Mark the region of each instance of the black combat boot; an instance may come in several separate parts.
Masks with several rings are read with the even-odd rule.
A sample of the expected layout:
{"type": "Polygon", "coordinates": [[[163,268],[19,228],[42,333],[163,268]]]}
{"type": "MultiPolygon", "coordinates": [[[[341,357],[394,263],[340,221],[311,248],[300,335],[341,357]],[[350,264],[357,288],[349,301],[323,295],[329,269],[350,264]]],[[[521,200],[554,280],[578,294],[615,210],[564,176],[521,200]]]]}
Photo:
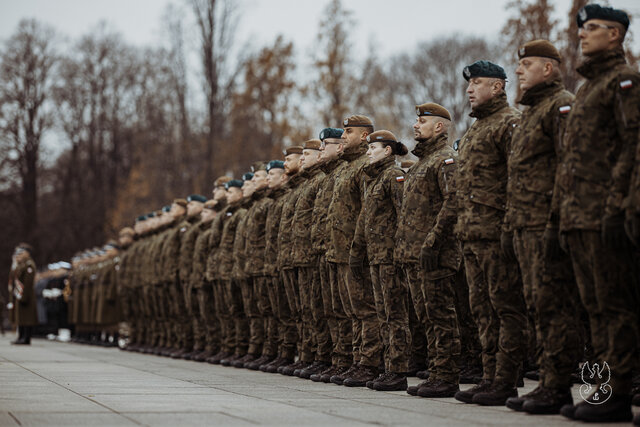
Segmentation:
{"type": "Polygon", "coordinates": [[[344,380],[342,385],[349,387],[362,387],[366,386],[367,381],[374,380],[378,375],[377,367],[373,367],[364,365],[360,365],[358,369],[354,371],[348,376],[346,376],[344,380]]]}
{"type": "Polygon", "coordinates": [[[320,373],[311,375],[310,379],[315,382],[320,382],[329,383],[332,376],[339,373],[343,373],[348,368],[344,367],[331,366],[326,369],[320,373]]]}
{"type": "Polygon", "coordinates": [[[300,378],[307,379],[311,379],[311,376],[315,374],[319,374],[328,369],[330,366],[327,362],[316,361],[310,366],[302,370],[300,374],[300,378]]]}
{"type": "Polygon", "coordinates": [[[478,393],[487,391],[491,387],[492,381],[490,380],[483,380],[476,385],[467,390],[457,392],[454,396],[456,400],[466,403],[473,403],[473,396],[478,393]]]}
{"type": "Polygon", "coordinates": [[[220,364],[221,360],[227,359],[228,358],[232,356],[231,353],[229,353],[223,350],[221,350],[215,355],[207,359],[206,360],[207,363],[214,364],[220,364]]]}
{"type": "Polygon", "coordinates": [[[282,357],[276,359],[272,362],[268,364],[262,366],[265,366],[265,370],[261,365],[260,370],[269,373],[275,373],[282,367],[287,366],[293,363],[293,359],[286,358],[282,357]]]}
{"type": "MultiPolygon", "coordinates": [[[[527,397],[522,405],[522,410],[531,414],[559,414],[562,407],[566,405],[573,405],[573,399],[569,388],[561,389],[543,387],[538,394],[527,397]]],[[[532,393],[527,394],[531,395],[532,393]]]]}
{"type": "Polygon", "coordinates": [[[478,404],[486,406],[504,406],[508,398],[518,396],[517,389],[513,384],[501,381],[494,381],[491,387],[487,390],[483,392],[477,393],[473,396],[472,402],[478,404]]]}
{"type": "Polygon", "coordinates": [[[542,392],[543,389],[539,384],[535,389],[528,393],[517,397],[511,397],[507,399],[505,405],[509,408],[516,411],[523,411],[523,405],[526,399],[532,399],[542,392]]]}
{"type": "Polygon", "coordinates": [[[481,366],[466,365],[460,372],[459,377],[459,384],[479,384],[478,378],[481,378],[483,373],[481,366]]]}
{"type": "Polygon", "coordinates": [[[407,380],[407,376],[400,373],[386,372],[381,376],[375,379],[372,385],[374,390],[379,391],[404,391],[408,388],[407,380]]]}
{"type": "Polygon", "coordinates": [[[347,369],[335,374],[330,378],[330,382],[334,384],[341,385],[342,385],[345,378],[352,374],[358,367],[358,364],[353,364],[352,366],[347,369]]]}
{"type": "Polygon", "coordinates": [[[420,379],[426,380],[429,378],[430,374],[431,373],[427,370],[421,370],[416,373],[416,377],[420,379]]]}
{"type": "Polygon", "coordinates": [[[429,385],[434,382],[435,382],[435,379],[431,378],[424,381],[415,386],[411,386],[407,387],[407,390],[406,390],[408,394],[413,396],[417,396],[418,390],[422,387],[428,386],[429,385]]]}
{"type": "Polygon", "coordinates": [[[275,359],[275,356],[269,355],[262,355],[262,356],[255,360],[249,363],[245,364],[244,368],[248,369],[253,370],[259,370],[260,366],[268,363],[275,359]]]}
{"type": "Polygon", "coordinates": [[[613,393],[609,399],[605,402],[600,404],[589,404],[584,402],[576,406],[574,415],[575,419],[587,422],[604,423],[611,422],[631,422],[633,419],[633,414],[631,410],[631,395],[621,395],[613,393]]]}
{"type": "Polygon", "coordinates": [[[454,397],[460,390],[458,384],[438,379],[434,381],[428,382],[424,385],[418,388],[417,393],[418,396],[428,398],[443,398],[454,397]]]}
{"type": "Polygon", "coordinates": [[[278,369],[278,373],[288,376],[293,376],[294,373],[296,369],[300,369],[305,367],[308,364],[299,360],[299,361],[293,363],[282,367],[278,369]]]}

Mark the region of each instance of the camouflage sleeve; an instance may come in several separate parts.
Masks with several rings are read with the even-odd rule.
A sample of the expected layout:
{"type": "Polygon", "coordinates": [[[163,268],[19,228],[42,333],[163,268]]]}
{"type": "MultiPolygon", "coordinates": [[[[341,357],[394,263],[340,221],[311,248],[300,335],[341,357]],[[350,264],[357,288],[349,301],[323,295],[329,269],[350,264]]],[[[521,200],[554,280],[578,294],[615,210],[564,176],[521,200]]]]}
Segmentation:
{"type": "Polygon", "coordinates": [[[496,146],[504,158],[504,159],[508,159],[511,148],[511,143],[514,129],[519,125],[520,121],[520,114],[511,114],[507,119],[505,123],[500,127],[495,135],[494,142],[496,146]]]}
{"type": "Polygon", "coordinates": [[[613,165],[611,178],[612,182],[611,190],[605,205],[604,217],[611,217],[623,215],[623,203],[629,189],[630,180],[635,161],[635,150],[638,139],[638,128],[640,124],[640,75],[636,74],[630,75],[623,75],[616,82],[616,91],[614,107],[617,130],[620,139],[619,144],[621,148],[613,165]]]}
{"type": "Polygon", "coordinates": [[[439,189],[443,199],[443,203],[436,217],[434,225],[427,235],[424,244],[430,247],[438,247],[453,234],[453,228],[457,219],[457,207],[455,178],[457,167],[456,163],[458,159],[451,157],[443,160],[437,175],[439,189]]]}
{"type": "Polygon", "coordinates": [[[573,97],[569,100],[554,104],[555,113],[553,117],[555,118],[554,127],[555,134],[554,137],[554,146],[557,160],[551,204],[546,227],[555,229],[559,228],[559,218],[560,200],[562,199],[560,181],[560,169],[562,164],[561,160],[563,155],[562,144],[567,123],[567,119],[573,103],[573,97]]]}
{"type": "Polygon", "coordinates": [[[639,134],[639,138],[636,144],[635,163],[632,173],[631,178],[628,195],[625,201],[626,214],[629,218],[634,215],[640,213],[640,131],[639,134]]]}
{"type": "Polygon", "coordinates": [[[361,210],[358,216],[355,234],[351,245],[350,252],[350,258],[361,260],[366,256],[366,242],[364,232],[364,224],[365,220],[364,209],[361,210]]]}

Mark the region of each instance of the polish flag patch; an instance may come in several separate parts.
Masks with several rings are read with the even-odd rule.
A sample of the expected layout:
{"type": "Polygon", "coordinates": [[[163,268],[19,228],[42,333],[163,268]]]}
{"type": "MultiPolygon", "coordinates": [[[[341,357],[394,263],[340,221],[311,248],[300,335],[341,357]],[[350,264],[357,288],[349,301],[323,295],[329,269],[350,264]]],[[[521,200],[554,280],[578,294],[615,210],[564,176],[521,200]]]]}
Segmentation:
{"type": "Polygon", "coordinates": [[[398,176],[397,178],[396,176],[396,181],[399,182],[404,182],[405,180],[404,176],[398,176]]]}
{"type": "Polygon", "coordinates": [[[559,112],[562,114],[568,114],[571,110],[571,106],[567,105],[559,108],[559,112]]]}
{"type": "Polygon", "coordinates": [[[620,88],[625,90],[633,87],[633,82],[630,80],[626,80],[621,82],[620,83],[620,88]]]}
{"type": "Polygon", "coordinates": [[[451,164],[452,164],[456,161],[452,158],[448,158],[450,159],[447,159],[443,162],[448,165],[451,164]]]}

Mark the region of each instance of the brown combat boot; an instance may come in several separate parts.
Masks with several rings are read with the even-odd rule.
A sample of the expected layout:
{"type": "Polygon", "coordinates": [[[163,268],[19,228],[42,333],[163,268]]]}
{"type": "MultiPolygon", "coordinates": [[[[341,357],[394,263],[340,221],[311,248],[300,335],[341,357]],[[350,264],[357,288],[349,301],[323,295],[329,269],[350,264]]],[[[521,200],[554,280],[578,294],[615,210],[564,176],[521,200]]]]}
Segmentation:
{"type": "MultiPolygon", "coordinates": [[[[563,389],[540,387],[540,391],[536,394],[530,393],[522,397],[528,396],[522,404],[522,410],[528,413],[535,414],[559,414],[561,408],[565,405],[573,405],[573,399],[569,388],[563,389]]],[[[512,399],[511,397],[508,401],[512,399]]]]}
{"type": "Polygon", "coordinates": [[[504,406],[508,398],[518,396],[517,388],[513,384],[501,381],[494,381],[491,387],[487,391],[476,393],[472,399],[473,403],[485,406],[504,406]]]}
{"type": "Polygon", "coordinates": [[[366,386],[367,381],[377,378],[378,374],[377,368],[375,367],[360,365],[358,369],[354,371],[348,376],[346,376],[344,380],[342,385],[349,387],[362,387],[366,386]]]}
{"type": "Polygon", "coordinates": [[[417,393],[418,396],[428,398],[446,398],[453,397],[460,391],[458,383],[453,383],[438,379],[428,383],[423,386],[418,388],[417,393]]]}
{"type": "Polygon", "coordinates": [[[381,376],[380,376],[373,381],[372,385],[374,390],[379,391],[404,391],[408,388],[407,380],[407,376],[403,374],[391,372],[386,372],[381,376]]]}
{"type": "Polygon", "coordinates": [[[457,400],[466,403],[473,403],[473,396],[477,393],[483,392],[487,390],[491,387],[492,381],[490,380],[482,380],[480,383],[474,386],[467,390],[457,392],[453,397],[457,400]]]}

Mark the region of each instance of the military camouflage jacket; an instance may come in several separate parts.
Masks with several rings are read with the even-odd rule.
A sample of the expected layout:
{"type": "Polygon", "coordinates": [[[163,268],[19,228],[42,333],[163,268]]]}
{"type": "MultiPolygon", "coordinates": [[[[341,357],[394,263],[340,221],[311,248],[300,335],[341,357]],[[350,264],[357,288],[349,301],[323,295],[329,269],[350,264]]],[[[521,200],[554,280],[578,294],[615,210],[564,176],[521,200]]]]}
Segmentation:
{"type": "Polygon", "coordinates": [[[198,225],[199,231],[195,244],[193,254],[193,265],[190,279],[193,287],[197,289],[203,286],[206,279],[205,277],[207,260],[209,254],[208,247],[212,231],[211,222],[202,222],[198,225]]]}
{"type": "Polygon", "coordinates": [[[207,258],[205,276],[206,281],[212,281],[220,278],[218,269],[217,258],[224,222],[231,217],[233,213],[231,205],[226,204],[224,208],[219,212],[217,214],[211,224],[211,232],[207,247],[207,258]]]}
{"type": "Polygon", "coordinates": [[[193,266],[193,254],[196,240],[200,231],[199,222],[199,215],[182,222],[180,229],[180,247],[179,274],[180,282],[184,285],[188,284],[190,280],[193,266]]]}
{"type": "Polygon", "coordinates": [[[329,234],[327,217],[328,207],[332,199],[335,180],[342,170],[349,163],[339,158],[322,163],[321,168],[325,175],[316,194],[312,215],[313,219],[311,227],[311,236],[312,246],[317,256],[324,256],[326,252],[326,240],[329,234]]]}
{"type": "Polygon", "coordinates": [[[364,180],[364,196],[350,253],[351,258],[361,259],[368,255],[369,265],[388,264],[393,264],[393,257],[395,242],[394,237],[396,230],[398,216],[402,202],[404,172],[395,166],[395,156],[391,155],[375,163],[365,166],[363,170],[364,180]]]}
{"type": "Polygon", "coordinates": [[[635,215],[640,215],[640,134],[635,155],[635,165],[632,174],[628,197],[625,201],[626,214],[629,218],[635,215]]]}
{"type": "Polygon", "coordinates": [[[242,201],[236,203],[230,204],[225,213],[227,217],[224,221],[222,232],[220,238],[220,242],[216,257],[217,263],[218,277],[223,280],[233,280],[232,273],[234,261],[233,256],[233,245],[237,228],[246,210],[242,206],[242,201]]]}
{"type": "Polygon", "coordinates": [[[269,206],[265,223],[265,249],[264,276],[278,277],[279,271],[277,264],[278,254],[278,235],[283,206],[286,200],[286,197],[289,190],[287,186],[283,185],[269,193],[269,197],[272,201],[269,206]]]}
{"type": "Polygon", "coordinates": [[[395,259],[396,263],[418,263],[422,245],[438,248],[440,252],[439,261],[439,269],[430,273],[434,278],[447,276],[458,269],[461,261],[460,246],[452,231],[457,218],[456,187],[455,181],[457,161],[457,154],[448,144],[447,135],[440,135],[430,140],[418,142],[413,152],[419,159],[405,174],[404,192],[396,236],[396,244],[395,259]]]}
{"type": "Polygon", "coordinates": [[[317,252],[313,245],[311,238],[311,231],[315,218],[313,217],[314,205],[317,194],[325,177],[325,173],[321,169],[322,164],[320,163],[300,172],[308,178],[295,198],[295,210],[293,220],[292,258],[294,266],[312,266],[317,265],[317,252]]]}
{"type": "Polygon", "coordinates": [[[162,272],[163,282],[168,283],[176,283],[179,279],[179,267],[181,236],[188,229],[189,223],[185,220],[177,220],[177,224],[167,230],[162,246],[162,250],[161,254],[162,262],[161,266],[162,272]]]}
{"type": "Polygon", "coordinates": [[[282,271],[284,268],[293,268],[292,246],[293,248],[293,219],[295,212],[295,203],[305,184],[306,179],[306,175],[300,173],[291,176],[287,185],[291,190],[284,196],[286,200],[284,200],[278,233],[278,256],[277,261],[278,269],[282,271]]]}
{"type": "Polygon", "coordinates": [[[251,198],[242,200],[242,209],[236,230],[233,246],[233,260],[232,277],[237,280],[244,279],[248,277],[246,273],[246,233],[247,213],[253,202],[251,198]]]}
{"type": "Polygon", "coordinates": [[[269,207],[274,201],[267,195],[271,192],[268,188],[264,188],[253,193],[252,198],[254,202],[247,213],[246,227],[245,231],[246,237],[245,249],[246,267],[246,273],[251,276],[262,276],[264,273],[264,263],[266,243],[266,221],[269,207]]]}
{"type": "Polygon", "coordinates": [[[327,212],[329,237],[326,242],[327,246],[326,259],[331,262],[338,263],[348,263],[350,251],[355,232],[358,217],[361,207],[361,201],[364,190],[363,167],[369,163],[366,154],[367,144],[363,143],[354,149],[344,153],[341,158],[349,163],[335,178],[333,196],[327,212]]]}
{"type": "Polygon", "coordinates": [[[458,168],[456,182],[457,186],[458,220],[455,230],[460,240],[499,239],[506,207],[507,162],[513,131],[519,122],[521,113],[508,105],[505,93],[491,99],[473,110],[471,116],[477,119],[467,131],[460,141],[458,168]]]}
{"type": "Polygon", "coordinates": [[[623,216],[623,202],[629,189],[630,177],[635,159],[635,149],[638,139],[638,127],[640,123],[640,74],[627,65],[623,50],[617,49],[604,52],[588,60],[576,70],[587,79],[577,92],[574,105],[569,115],[563,142],[565,146],[558,171],[557,186],[560,222],[560,231],[566,231],[574,229],[599,230],[603,217],[623,216]]]}
{"type": "Polygon", "coordinates": [[[560,79],[541,83],[525,92],[519,104],[529,106],[522,114],[520,125],[514,130],[508,162],[507,206],[504,222],[506,231],[524,227],[542,230],[547,223],[551,206],[557,163],[557,159],[560,154],[562,137],[566,123],[566,119],[573,103],[574,96],[565,89],[560,79]]]}

